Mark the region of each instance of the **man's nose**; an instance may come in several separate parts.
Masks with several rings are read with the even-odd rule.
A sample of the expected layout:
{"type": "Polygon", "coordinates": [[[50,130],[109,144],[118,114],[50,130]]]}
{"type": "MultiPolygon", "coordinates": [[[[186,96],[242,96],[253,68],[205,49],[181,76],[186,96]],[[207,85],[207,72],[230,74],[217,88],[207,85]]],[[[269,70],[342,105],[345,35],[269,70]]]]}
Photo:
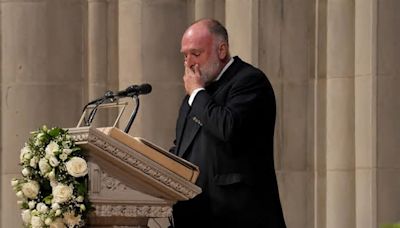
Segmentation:
{"type": "Polygon", "coordinates": [[[185,59],[185,65],[190,68],[195,65],[195,63],[192,57],[191,58],[189,54],[185,59]]]}

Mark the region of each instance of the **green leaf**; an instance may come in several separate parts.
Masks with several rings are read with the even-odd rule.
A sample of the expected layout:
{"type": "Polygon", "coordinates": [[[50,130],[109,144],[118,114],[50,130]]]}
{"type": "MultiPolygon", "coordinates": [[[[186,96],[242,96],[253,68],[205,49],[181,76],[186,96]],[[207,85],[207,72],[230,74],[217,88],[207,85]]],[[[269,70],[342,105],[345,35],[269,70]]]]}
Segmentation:
{"type": "Polygon", "coordinates": [[[29,207],[28,203],[27,202],[23,202],[21,205],[21,209],[28,209],[29,207]]]}
{"type": "Polygon", "coordinates": [[[53,137],[55,137],[59,135],[61,131],[61,129],[59,128],[52,128],[49,132],[48,134],[53,137]]]}
{"type": "Polygon", "coordinates": [[[85,196],[85,195],[87,191],[86,185],[83,183],[79,183],[78,181],[79,185],[78,183],[77,188],[78,195],[80,195],[85,196]]]}
{"type": "Polygon", "coordinates": [[[53,197],[53,195],[49,195],[47,196],[42,200],[46,203],[44,204],[51,205],[53,197]]]}

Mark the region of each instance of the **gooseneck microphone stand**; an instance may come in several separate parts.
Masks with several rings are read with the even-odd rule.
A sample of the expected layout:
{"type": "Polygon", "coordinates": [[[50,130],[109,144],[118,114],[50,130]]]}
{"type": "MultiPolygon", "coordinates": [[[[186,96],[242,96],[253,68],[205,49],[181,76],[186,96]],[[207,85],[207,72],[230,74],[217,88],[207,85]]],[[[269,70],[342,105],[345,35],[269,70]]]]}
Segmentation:
{"type": "Polygon", "coordinates": [[[112,107],[117,107],[123,105],[123,109],[120,112],[114,125],[114,127],[119,120],[128,103],[126,102],[123,104],[119,103],[120,98],[126,98],[130,97],[134,100],[135,106],[131,114],[128,122],[125,128],[124,132],[128,133],[134,121],[138,111],[140,104],[139,95],[146,94],[150,93],[152,89],[150,84],[143,84],[141,85],[133,85],[122,91],[120,91],[114,94],[112,91],[107,91],[104,96],[94,100],[85,105],[83,109],[81,119],[79,122],[77,127],[79,127],[83,120],[84,126],[89,127],[92,123],[96,114],[98,109],[103,106],[112,107]],[[87,119],[85,118],[86,112],[90,107],[92,109],[89,114],[87,119]]]}
{"type": "Polygon", "coordinates": [[[139,108],[140,103],[139,98],[140,97],[136,94],[132,96],[133,97],[131,98],[135,100],[135,104],[136,104],[134,109],[132,113],[131,114],[129,121],[124,131],[126,133],[128,133],[135,118],[139,108]]]}

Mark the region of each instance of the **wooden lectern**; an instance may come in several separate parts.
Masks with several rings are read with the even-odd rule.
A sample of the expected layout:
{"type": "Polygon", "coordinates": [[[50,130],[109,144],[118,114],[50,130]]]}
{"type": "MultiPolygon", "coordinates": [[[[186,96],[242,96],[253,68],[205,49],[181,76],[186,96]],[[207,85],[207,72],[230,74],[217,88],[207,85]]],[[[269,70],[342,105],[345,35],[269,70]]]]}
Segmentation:
{"type": "MultiPolygon", "coordinates": [[[[133,90],[121,98],[130,97],[135,100],[136,106],[124,131],[119,130],[115,127],[122,115],[128,102],[120,102],[120,95],[108,92],[102,97],[90,102],[86,105],[76,128],[68,129],[75,142],[89,153],[89,198],[95,211],[89,216],[89,226],[95,228],[115,227],[138,228],[148,228],[148,222],[150,218],[167,218],[172,216],[172,205],[178,201],[191,199],[200,193],[202,189],[194,184],[199,174],[198,167],[141,138],[133,137],[127,134],[138,110],[140,91],[133,90]],[[118,108],[119,112],[114,123],[113,127],[101,128],[91,127],[95,114],[102,108],[118,108]],[[91,109],[90,115],[86,112],[91,109]],[[81,126],[84,121],[84,127],[81,126]]],[[[151,92],[151,86],[146,83],[146,90],[143,94],[151,92]]]]}
{"type": "Polygon", "coordinates": [[[199,173],[198,168],[190,163],[179,158],[147,142],[131,136],[114,127],[108,128],[81,127],[68,129],[70,134],[78,145],[89,152],[89,198],[95,210],[89,218],[89,226],[97,228],[116,227],[147,228],[149,218],[169,218],[172,214],[172,205],[177,201],[191,199],[201,192],[200,188],[194,184],[199,173]]]}

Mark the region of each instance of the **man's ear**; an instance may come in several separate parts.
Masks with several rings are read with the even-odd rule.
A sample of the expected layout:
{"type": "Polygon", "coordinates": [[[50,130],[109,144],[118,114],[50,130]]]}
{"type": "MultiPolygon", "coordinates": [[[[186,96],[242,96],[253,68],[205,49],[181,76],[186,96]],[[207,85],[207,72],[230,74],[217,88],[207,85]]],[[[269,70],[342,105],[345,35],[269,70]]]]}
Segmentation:
{"type": "Polygon", "coordinates": [[[224,60],[227,56],[228,52],[228,47],[226,43],[225,42],[221,42],[218,47],[218,56],[220,60],[224,60]]]}

